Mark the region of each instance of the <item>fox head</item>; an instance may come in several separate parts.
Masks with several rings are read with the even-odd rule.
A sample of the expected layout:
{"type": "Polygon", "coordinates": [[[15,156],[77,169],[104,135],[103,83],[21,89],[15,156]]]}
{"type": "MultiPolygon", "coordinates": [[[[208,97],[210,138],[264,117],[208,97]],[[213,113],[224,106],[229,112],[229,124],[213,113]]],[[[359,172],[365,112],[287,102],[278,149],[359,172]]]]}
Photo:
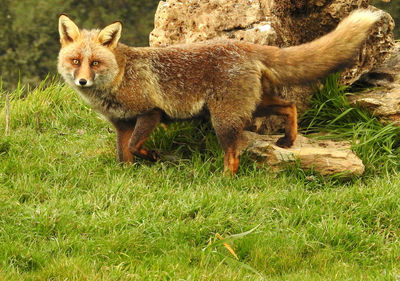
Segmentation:
{"type": "Polygon", "coordinates": [[[59,29],[61,48],[58,59],[58,71],[63,77],[67,83],[80,89],[100,88],[106,88],[112,84],[119,73],[119,69],[115,54],[115,50],[118,44],[121,34],[122,26],[121,22],[115,22],[107,26],[101,30],[80,30],[74,22],[67,16],[63,14],[59,18],[59,29]]]}

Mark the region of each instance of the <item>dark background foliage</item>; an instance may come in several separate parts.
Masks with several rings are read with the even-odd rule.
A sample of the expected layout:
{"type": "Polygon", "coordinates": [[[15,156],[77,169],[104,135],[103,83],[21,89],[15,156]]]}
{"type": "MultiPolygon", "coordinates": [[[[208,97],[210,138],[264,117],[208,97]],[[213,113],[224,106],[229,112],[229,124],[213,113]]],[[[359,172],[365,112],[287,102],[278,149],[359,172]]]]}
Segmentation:
{"type": "Polygon", "coordinates": [[[59,49],[58,20],[59,14],[66,13],[77,23],[80,28],[94,28],[103,27],[117,20],[122,20],[124,27],[121,41],[130,45],[139,46],[148,46],[148,36],[153,27],[153,19],[159,0],[20,0],[16,1],[10,0],[1,0],[0,17],[0,74],[4,89],[14,89],[19,80],[24,84],[34,85],[44,79],[48,73],[56,73],[56,60],[59,49]]]}
{"type": "MultiPolygon", "coordinates": [[[[0,75],[3,88],[11,90],[16,87],[18,82],[34,85],[44,79],[48,73],[56,73],[56,61],[59,48],[58,26],[58,14],[66,13],[81,27],[87,28],[102,27],[116,20],[123,20],[124,27],[121,41],[130,45],[139,46],[148,46],[148,36],[153,27],[153,19],[159,0],[20,0],[16,1],[10,0],[1,0],[0,17],[0,75]]],[[[390,11],[396,22],[400,22],[400,1],[393,0],[389,3],[384,3],[379,0],[371,1],[381,8],[390,11]]],[[[400,38],[399,29],[396,30],[396,38],[400,38]]]]}
{"type": "Polygon", "coordinates": [[[395,37],[396,39],[400,39],[400,1],[398,0],[391,0],[391,2],[384,2],[381,0],[372,0],[371,3],[372,5],[376,6],[376,7],[386,11],[389,12],[395,21],[396,25],[395,30],[395,37]]]}

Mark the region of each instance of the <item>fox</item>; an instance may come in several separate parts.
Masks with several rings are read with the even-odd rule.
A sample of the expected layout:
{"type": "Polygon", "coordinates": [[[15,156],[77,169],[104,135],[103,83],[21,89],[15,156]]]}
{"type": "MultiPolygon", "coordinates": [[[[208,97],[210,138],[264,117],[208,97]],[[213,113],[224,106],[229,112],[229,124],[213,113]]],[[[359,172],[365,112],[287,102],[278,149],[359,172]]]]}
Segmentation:
{"type": "Polygon", "coordinates": [[[153,162],[159,160],[159,155],[153,150],[145,148],[144,144],[156,127],[161,123],[195,118],[199,116],[207,116],[210,120],[218,141],[224,152],[224,172],[235,175],[239,166],[239,145],[243,138],[243,131],[255,117],[278,115],[286,119],[284,127],[285,135],[276,141],[278,146],[286,148],[292,146],[297,136],[297,110],[295,104],[280,97],[279,90],[282,86],[308,84],[324,78],[331,73],[339,71],[353,62],[361,46],[368,36],[371,28],[381,17],[380,12],[363,9],[357,9],[341,21],[333,31],[313,41],[301,45],[282,48],[232,40],[214,40],[198,43],[190,43],[160,47],[131,47],[120,42],[122,24],[119,20],[101,29],[80,29],[65,13],[59,16],[59,31],[61,47],[58,57],[58,71],[65,81],[96,111],[112,124],[116,131],[118,161],[132,163],[136,156],[153,162]]]}

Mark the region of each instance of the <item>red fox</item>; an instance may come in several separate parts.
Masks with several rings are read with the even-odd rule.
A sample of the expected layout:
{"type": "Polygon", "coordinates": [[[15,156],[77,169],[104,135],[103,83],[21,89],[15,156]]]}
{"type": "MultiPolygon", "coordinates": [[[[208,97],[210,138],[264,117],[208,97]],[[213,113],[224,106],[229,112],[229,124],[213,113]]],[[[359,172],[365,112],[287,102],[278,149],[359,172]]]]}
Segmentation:
{"type": "Polygon", "coordinates": [[[61,46],[58,59],[58,70],[68,84],[72,86],[91,106],[112,123],[116,130],[117,140],[118,160],[125,162],[132,162],[135,155],[155,162],[159,157],[154,151],[143,148],[143,144],[160,122],[168,120],[189,119],[205,113],[209,116],[219,142],[224,152],[224,170],[232,174],[236,173],[239,163],[238,145],[242,139],[243,130],[253,118],[273,114],[286,117],[285,135],[277,141],[277,145],[283,147],[291,147],[297,135],[297,113],[295,105],[278,97],[277,93],[280,86],[285,85],[309,83],[325,77],[330,73],[337,71],[350,63],[368,34],[369,29],[380,17],[380,13],[362,9],[353,12],[339,24],[334,31],[312,42],[293,47],[281,48],[228,40],[177,45],[161,48],[149,47],[133,48],[119,42],[122,28],[121,22],[115,22],[100,30],[80,30],[72,20],[63,13],[59,18],[59,30],[61,46]]]}

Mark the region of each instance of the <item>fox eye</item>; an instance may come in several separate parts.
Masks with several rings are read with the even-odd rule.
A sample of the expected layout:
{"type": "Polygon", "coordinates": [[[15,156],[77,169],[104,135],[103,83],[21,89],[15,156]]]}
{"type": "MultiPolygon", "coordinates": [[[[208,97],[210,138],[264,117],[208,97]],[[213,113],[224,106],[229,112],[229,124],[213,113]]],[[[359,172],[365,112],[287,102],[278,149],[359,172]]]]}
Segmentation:
{"type": "Polygon", "coordinates": [[[96,66],[99,65],[99,61],[93,61],[92,64],[92,66],[96,66]]]}
{"type": "Polygon", "coordinates": [[[72,62],[73,64],[77,65],[81,62],[77,59],[73,59],[72,62]]]}

